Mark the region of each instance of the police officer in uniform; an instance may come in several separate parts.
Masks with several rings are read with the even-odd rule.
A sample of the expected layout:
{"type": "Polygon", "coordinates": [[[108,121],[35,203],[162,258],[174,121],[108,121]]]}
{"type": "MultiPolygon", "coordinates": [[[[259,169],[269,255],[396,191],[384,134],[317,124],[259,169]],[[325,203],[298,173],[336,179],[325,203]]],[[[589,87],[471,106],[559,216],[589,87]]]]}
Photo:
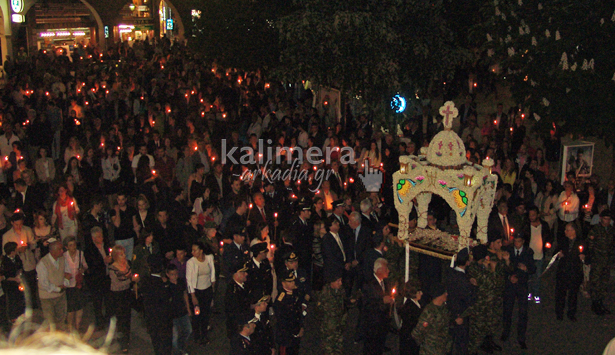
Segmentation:
{"type": "Polygon", "coordinates": [[[230,280],[226,290],[225,301],[225,310],[227,321],[227,335],[230,339],[236,332],[235,327],[241,316],[247,313],[250,313],[250,295],[249,290],[246,284],[248,267],[244,264],[236,267],[232,276],[232,280],[230,280]]]}
{"type": "Polygon", "coordinates": [[[248,268],[248,279],[246,283],[252,295],[258,299],[265,295],[271,295],[273,288],[273,278],[272,269],[267,256],[268,250],[267,243],[263,242],[252,245],[251,250],[253,257],[247,264],[248,268]]]}
{"type": "Polygon", "coordinates": [[[229,226],[230,230],[227,237],[233,241],[229,244],[225,244],[223,251],[223,267],[224,275],[230,279],[233,274],[235,269],[244,265],[249,258],[248,247],[245,243],[245,235],[246,237],[245,229],[241,229],[237,227],[229,226]]]}
{"type": "Polygon", "coordinates": [[[312,249],[314,231],[310,220],[312,204],[304,198],[302,198],[297,207],[297,215],[292,220],[289,227],[289,232],[294,235],[294,245],[297,253],[299,265],[302,269],[306,271],[307,275],[311,274],[312,257],[313,247],[312,249]]]}
{"type": "MultiPolygon", "coordinates": [[[[297,289],[296,293],[297,293],[301,300],[307,307],[307,303],[311,300],[312,296],[312,292],[311,285],[307,277],[307,272],[303,269],[299,268],[298,263],[298,258],[296,252],[289,252],[284,257],[284,263],[285,265],[280,275],[285,275],[290,272],[294,274],[296,279],[295,284],[297,289]]],[[[278,290],[282,288],[281,281],[278,290]]]]}
{"type": "Polygon", "coordinates": [[[300,342],[304,334],[303,322],[306,314],[307,314],[297,293],[296,278],[294,272],[290,271],[280,276],[282,288],[280,293],[273,305],[275,313],[277,317],[277,322],[274,331],[275,340],[279,347],[279,351],[280,355],[295,355],[299,354],[300,342]]]}
{"type": "Polygon", "coordinates": [[[275,349],[275,344],[273,340],[273,332],[267,309],[271,298],[270,295],[265,295],[259,298],[253,298],[253,302],[252,306],[254,309],[254,316],[255,330],[251,337],[255,355],[271,355],[273,350],[275,349]]]}
{"type": "Polygon", "coordinates": [[[256,325],[256,320],[251,313],[244,314],[234,323],[232,328],[236,330],[230,338],[230,355],[256,355],[255,348],[252,336],[255,331],[256,325]]]}

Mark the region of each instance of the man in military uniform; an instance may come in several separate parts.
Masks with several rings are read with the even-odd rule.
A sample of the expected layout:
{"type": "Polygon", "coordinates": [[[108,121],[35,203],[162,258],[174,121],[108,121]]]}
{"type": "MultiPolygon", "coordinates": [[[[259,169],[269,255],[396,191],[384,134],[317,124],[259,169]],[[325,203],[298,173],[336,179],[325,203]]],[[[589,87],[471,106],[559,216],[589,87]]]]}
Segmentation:
{"type": "Polygon", "coordinates": [[[300,200],[300,201],[297,207],[297,216],[293,218],[289,227],[290,234],[294,234],[294,244],[300,267],[307,272],[308,276],[311,274],[312,256],[313,249],[312,247],[314,235],[313,226],[309,220],[311,215],[311,203],[304,198],[300,200]]]}
{"type": "Polygon", "coordinates": [[[325,355],[339,355],[343,354],[343,347],[344,339],[343,334],[345,330],[347,316],[344,299],[345,299],[345,292],[342,286],[342,274],[339,270],[337,274],[333,273],[327,275],[325,280],[326,284],[320,293],[318,299],[318,306],[322,319],[320,323],[321,337],[323,343],[325,355]]]}
{"type": "Polygon", "coordinates": [[[256,328],[255,319],[252,314],[243,314],[235,322],[232,327],[235,330],[230,338],[230,355],[254,355],[256,354],[252,340],[252,336],[256,328]]]}
{"type": "Polygon", "coordinates": [[[608,209],[600,212],[600,223],[592,228],[588,234],[588,247],[587,256],[585,261],[586,265],[591,265],[590,278],[590,291],[592,302],[592,311],[598,315],[610,314],[611,312],[604,306],[603,301],[606,295],[607,287],[610,277],[610,265],[612,261],[614,244],[614,229],[611,225],[611,213],[608,209]]]}
{"type": "Polygon", "coordinates": [[[295,283],[296,277],[293,271],[288,271],[287,273],[280,276],[282,286],[281,291],[273,305],[277,320],[274,332],[275,341],[279,346],[280,355],[297,355],[299,352],[301,338],[303,337],[304,333],[303,323],[306,313],[296,291],[297,287],[295,283]]]}
{"type": "Polygon", "coordinates": [[[492,303],[489,308],[490,313],[488,318],[490,322],[488,327],[491,329],[496,329],[500,326],[503,319],[503,298],[506,279],[506,273],[510,266],[510,254],[506,251],[502,250],[503,236],[497,232],[488,233],[488,256],[492,262],[495,262],[495,296],[492,303]]]}
{"type": "Polygon", "coordinates": [[[223,254],[223,273],[227,279],[230,279],[235,269],[244,265],[249,258],[247,245],[245,243],[245,230],[238,227],[229,226],[228,239],[230,239],[234,242],[224,245],[223,254]]]}
{"type": "Polygon", "coordinates": [[[273,339],[273,331],[269,319],[267,309],[271,298],[270,295],[265,295],[259,298],[253,298],[254,317],[255,329],[251,337],[255,355],[272,355],[275,348],[275,345],[273,339]]]}
{"type": "Polygon", "coordinates": [[[273,276],[271,266],[267,257],[268,250],[267,243],[263,242],[252,245],[250,249],[252,253],[253,257],[248,263],[248,277],[246,284],[252,295],[259,299],[265,295],[271,295],[273,288],[273,276]]]}
{"type": "Polygon", "coordinates": [[[227,335],[230,339],[236,332],[235,327],[242,314],[250,313],[250,297],[249,290],[246,285],[248,266],[245,264],[236,267],[232,276],[232,279],[227,286],[225,298],[225,310],[227,322],[227,335]]]}
{"type": "Polygon", "coordinates": [[[449,353],[452,346],[452,340],[449,332],[450,318],[448,309],[446,305],[447,293],[445,286],[441,284],[435,284],[432,288],[433,299],[425,308],[419,317],[417,324],[412,332],[412,336],[420,347],[420,355],[440,355],[449,353]]]}
{"type": "MultiPolygon", "coordinates": [[[[297,291],[295,292],[298,296],[303,304],[307,307],[307,303],[311,300],[312,296],[312,291],[310,283],[307,277],[306,271],[298,267],[298,258],[296,252],[288,252],[284,257],[284,267],[282,270],[281,275],[285,275],[291,271],[296,277],[295,284],[297,291]]],[[[279,284],[278,290],[281,289],[281,280],[279,284]]]]}
{"type": "Polygon", "coordinates": [[[470,317],[470,333],[469,354],[475,354],[480,349],[491,354],[494,350],[500,351],[503,349],[493,341],[493,329],[489,328],[491,312],[490,308],[493,304],[496,297],[496,281],[495,270],[496,262],[491,262],[488,253],[488,249],[486,245],[478,245],[472,249],[473,259],[467,270],[469,277],[475,279],[477,284],[476,295],[476,301],[472,309],[472,313],[470,317]]]}

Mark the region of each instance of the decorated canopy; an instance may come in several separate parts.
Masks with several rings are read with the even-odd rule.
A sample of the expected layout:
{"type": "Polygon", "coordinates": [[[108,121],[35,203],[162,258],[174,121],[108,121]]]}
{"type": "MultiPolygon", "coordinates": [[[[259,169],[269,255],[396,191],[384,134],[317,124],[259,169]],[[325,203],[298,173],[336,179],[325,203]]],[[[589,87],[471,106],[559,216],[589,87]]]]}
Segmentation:
{"type": "Polygon", "coordinates": [[[454,118],[459,114],[453,102],[448,100],[438,112],[443,116],[444,130],[434,136],[427,149],[422,148],[420,156],[400,156],[400,170],[393,174],[395,205],[399,215],[399,238],[406,241],[429,244],[442,251],[455,252],[471,244],[470,234],[475,218],[477,221],[476,237],[482,242],[486,242],[488,217],[492,208],[497,184],[497,176],[490,172],[494,162],[488,158],[483,161],[483,165],[473,164],[467,160],[464,144],[458,135],[451,129],[454,118]],[[427,224],[427,211],[433,193],[440,196],[455,210],[460,236],[451,236],[443,232],[438,233],[424,230],[427,224]],[[418,228],[413,233],[409,233],[408,218],[416,202],[418,215],[418,228]]]}

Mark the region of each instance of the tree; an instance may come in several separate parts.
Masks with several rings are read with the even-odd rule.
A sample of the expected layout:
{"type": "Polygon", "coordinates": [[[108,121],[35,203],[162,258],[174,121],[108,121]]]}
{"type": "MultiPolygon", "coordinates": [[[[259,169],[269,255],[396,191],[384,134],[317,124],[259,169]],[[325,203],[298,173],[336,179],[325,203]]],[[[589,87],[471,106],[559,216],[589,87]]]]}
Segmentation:
{"type": "Polygon", "coordinates": [[[418,92],[423,96],[429,95],[432,81],[453,70],[469,57],[465,51],[454,43],[452,34],[442,16],[443,2],[439,0],[429,2],[420,0],[362,0],[350,1],[302,0],[296,2],[296,10],[278,21],[281,45],[281,66],[279,71],[283,77],[292,80],[309,80],[321,85],[339,88],[348,95],[359,96],[372,111],[377,111],[382,120],[392,94],[400,91],[413,95],[418,92]]]}
{"type": "Polygon", "coordinates": [[[602,0],[553,0],[544,2],[533,0],[493,0],[482,8],[485,21],[476,28],[484,37],[485,60],[500,79],[507,83],[516,102],[527,110],[532,118],[538,120],[536,127],[544,133],[554,126],[563,132],[581,135],[592,135],[604,138],[608,145],[615,139],[615,121],[613,117],[615,102],[615,39],[615,2],[602,0]]]}
{"type": "Polygon", "coordinates": [[[288,7],[285,1],[279,0],[209,0],[202,3],[200,18],[195,18],[190,36],[189,44],[193,49],[201,53],[207,58],[227,67],[236,67],[248,70],[276,67],[279,59],[279,47],[278,32],[274,25],[276,20],[288,7]]]}

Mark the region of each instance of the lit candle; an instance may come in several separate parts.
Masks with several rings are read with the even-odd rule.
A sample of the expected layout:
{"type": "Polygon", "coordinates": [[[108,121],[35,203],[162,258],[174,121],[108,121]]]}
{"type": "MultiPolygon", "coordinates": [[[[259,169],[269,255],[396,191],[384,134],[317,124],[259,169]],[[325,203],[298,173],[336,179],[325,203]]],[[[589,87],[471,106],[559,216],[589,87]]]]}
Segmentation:
{"type": "Polygon", "coordinates": [[[220,243],[220,246],[223,246],[224,244],[224,243],[222,240],[220,243]]]}
{"type": "Polygon", "coordinates": [[[551,244],[547,242],[545,245],[545,248],[548,248],[546,249],[551,248],[551,244]]]}
{"type": "Polygon", "coordinates": [[[271,243],[270,248],[272,251],[275,250],[275,246],[276,245],[272,244],[271,243]]]}
{"type": "Polygon", "coordinates": [[[494,120],[493,123],[495,125],[497,125],[497,120],[494,120]]]}
{"type": "Polygon", "coordinates": [[[24,285],[20,284],[18,288],[19,290],[19,291],[23,292],[25,289],[24,285]]]}
{"type": "Polygon", "coordinates": [[[20,240],[20,244],[23,246],[24,245],[24,241],[22,240],[20,240]]]}
{"type": "Polygon", "coordinates": [[[580,253],[583,253],[583,245],[579,245],[579,249],[580,253]]]}
{"type": "Polygon", "coordinates": [[[514,228],[511,228],[510,231],[511,234],[515,233],[514,232],[514,228]]]}
{"type": "Polygon", "coordinates": [[[390,297],[395,298],[396,290],[394,287],[392,290],[392,296],[390,297]]]}
{"type": "Polygon", "coordinates": [[[134,278],[138,278],[139,276],[139,274],[135,273],[134,276],[134,278]]]}
{"type": "Polygon", "coordinates": [[[109,253],[112,253],[112,248],[109,248],[109,253]]]}
{"type": "Polygon", "coordinates": [[[278,213],[276,211],[274,214],[274,218],[277,222],[278,213]]]}
{"type": "Polygon", "coordinates": [[[19,213],[22,211],[18,208],[13,212],[15,213],[19,213]]]}
{"type": "Polygon", "coordinates": [[[200,314],[200,310],[199,306],[196,306],[194,311],[195,315],[199,315],[200,314]]]}
{"type": "Polygon", "coordinates": [[[76,157],[79,161],[81,159],[80,155],[77,155],[76,157]]]}
{"type": "Polygon", "coordinates": [[[253,205],[251,204],[249,204],[249,208],[252,209],[253,207],[253,205]]]}
{"type": "Polygon", "coordinates": [[[216,158],[217,157],[212,157],[212,162],[215,162],[216,158]]]}
{"type": "Polygon", "coordinates": [[[198,146],[195,146],[194,149],[196,152],[198,150],[198,146]]]}
{"type": "Polygon", "coordinates": [[[352,178],[350,178],[349,181],[350,183],[354,183],[354,179],[352,178]]]}

